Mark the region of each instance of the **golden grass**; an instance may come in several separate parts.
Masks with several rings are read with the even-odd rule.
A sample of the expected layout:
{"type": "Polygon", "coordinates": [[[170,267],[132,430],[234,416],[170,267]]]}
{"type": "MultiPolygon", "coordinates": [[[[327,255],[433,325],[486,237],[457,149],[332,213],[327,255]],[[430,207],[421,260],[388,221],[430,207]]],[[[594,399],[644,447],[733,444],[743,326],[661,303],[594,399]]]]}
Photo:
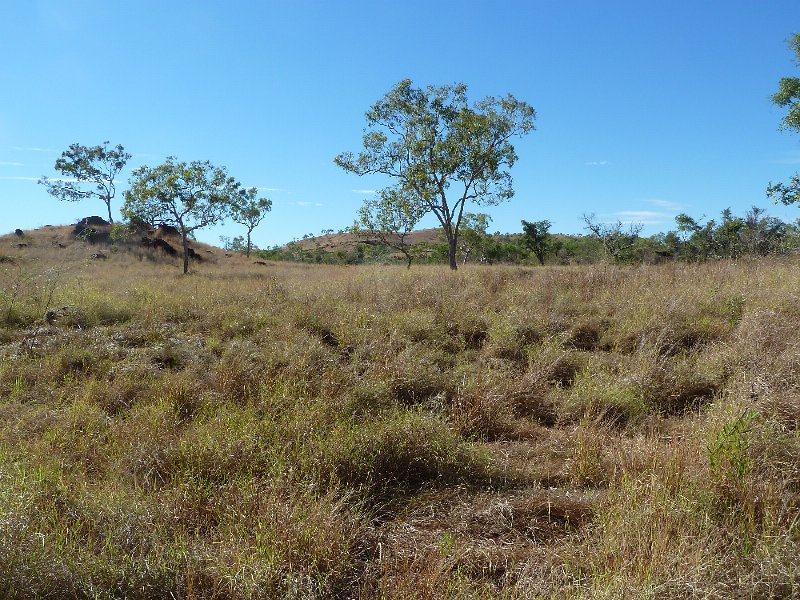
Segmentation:
{"type": "Polygon", "coordinates": [[[0,237],[0,312],[0,597],[369,598],[781,598],[800,597],[800,264],[790,259],[644,267],[468,268],[453,274],[444,268],[331,267],[285,264],[258,265],[215,249],[184,278],[179,263],[120,248],[106,259],[91,259],[97,249],[72,239],[60,227],[26,233],[27,247],[17,248],[15,236],[0,237]]]}

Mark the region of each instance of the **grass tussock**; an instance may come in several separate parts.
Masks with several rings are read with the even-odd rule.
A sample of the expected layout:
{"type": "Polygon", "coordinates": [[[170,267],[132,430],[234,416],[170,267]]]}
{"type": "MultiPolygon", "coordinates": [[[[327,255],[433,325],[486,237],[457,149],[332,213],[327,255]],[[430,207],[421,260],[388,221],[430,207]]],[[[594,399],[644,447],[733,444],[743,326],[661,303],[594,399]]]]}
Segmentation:
{"type": "Polygon", "coordinates": [[[118,250],[100,262],[90,257],[97,250],[45,227],[0,266],[0,596],[11,598],[72,597],[125,598],[628,598],[784,598],[800,596],[800,341],[800,277],[795,260],[643,267],[473,268],[451,273],[436,269],[353,268],[298,265],[252,265],[241,257],[210,253],[188,278],[168,258],[118,250]]]}

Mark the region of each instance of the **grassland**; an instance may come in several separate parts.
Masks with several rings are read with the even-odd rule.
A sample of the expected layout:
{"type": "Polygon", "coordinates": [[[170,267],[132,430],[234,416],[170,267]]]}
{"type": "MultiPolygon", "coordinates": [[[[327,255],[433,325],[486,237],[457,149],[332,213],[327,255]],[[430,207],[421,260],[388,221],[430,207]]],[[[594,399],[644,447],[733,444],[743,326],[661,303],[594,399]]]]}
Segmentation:
{"type": "Polygon", "coordinates": [[[0,237],[0,598],[800,598],[800,262],[790,259],[645,267],[447,268],[331,267],[296,264],[256,264],[216,251],[182,277],[179,265],[123,250],[92,260],[97,250],[55,228],[26,233],[23,249],[14,236],[0,237]]]}

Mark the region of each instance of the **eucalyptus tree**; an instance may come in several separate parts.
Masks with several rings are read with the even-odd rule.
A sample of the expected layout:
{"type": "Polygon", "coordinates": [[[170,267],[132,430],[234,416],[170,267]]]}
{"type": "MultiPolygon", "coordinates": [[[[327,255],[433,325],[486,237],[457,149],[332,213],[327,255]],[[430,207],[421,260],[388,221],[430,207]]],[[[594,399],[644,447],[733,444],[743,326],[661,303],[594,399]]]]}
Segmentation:
{"type": "Polygon", "coordinates": [[[251,238],[251,233],[261,222],[272,207],[272,201],[267,198],[256,198],[258,192],[257,188],[239,189],[239,196],[234,200],[231,216],[232,220],[237,223],[247,227],[246,257],[250,257],[252,245],[251,238]]]}
{"type": "Polygon", "coordinates": [[[389,188],[379,191],[376,197],[366,199],[359,211],[359,219],[354,228],[356,234],[366,238],[375,237],[383,245],[399,251],[405,256],[407,269],[411,267],[413,257],[410,244],[407,239],[426,211],[413,196],[394,188],[389,188]]]}
{"type": "Polygon", "coordinates": [[[447,241],[450,268],[456,270],[459,231],[467,202],[482,206],[498,204],[513,197],[512,180],[509,171],[518,158],[510,139],[534,130],[535,110],[510,94],[501,98],[487,97],[471,105],[467,98],[467,85],[459,84],[415,88],[409,78],[401,81],[367,111],[362,151],[357,154],[346,152],[335,157],[336,164],[345,170],[359,175],[378,174],[390,177],[394,183],[388,188],[397,192],[389,199],[410,200],[424,214],[433,213],[439,221],[447,241]]]}
{"type": "MultiPolygon", "coordinates": [[[[788,112],[782,120],[782,128],[800,132],[800,77],[783,77],[779,83],[779,89],[771,98],[773,103],[780,107],[788,108],[788,112]]],[[[766,193],[776,201],[788,205],[796,203],[800,205],[800,174],[795,173],[788,184],[779,183],[775,184],[770,183],[766,193]]],[[[793,35],[789,41],[789,46],[795,54],[799,65],[800,63],[800,33],[793,35]]]]}
{"type": "Polygon", "coordinates": [[[131,157],[121,144],[111,148],[106,140],[102,145],[89,147],[76,143],[70,145],[56,161],[54,168],[67,178],[50,178],[43,176],[38,182],[46,187],[49,194],[62,201],[78,201],[93,197],[102,200],[106,206],[109,222],[113,223],[111,203],[116,193],[115,179],[131,157]]]}
{"type": "Polygon", "coordinates": [[[181,236],[183,252],[183,272],[188,274],[189,256],[188,236],[197,230],[223,221],[225,217],[232,215],[237,202],[241,196],[241,185],[228,175],[225,167],[215,167],[209,161],[178,162],[175,157],[168,157],[164,163],[155,167],[143,166],[133,172],[130,189],[126,191],[122,214],[128,220],[146,223],[153,226],[166,225],[176,228],[181,236]]]}

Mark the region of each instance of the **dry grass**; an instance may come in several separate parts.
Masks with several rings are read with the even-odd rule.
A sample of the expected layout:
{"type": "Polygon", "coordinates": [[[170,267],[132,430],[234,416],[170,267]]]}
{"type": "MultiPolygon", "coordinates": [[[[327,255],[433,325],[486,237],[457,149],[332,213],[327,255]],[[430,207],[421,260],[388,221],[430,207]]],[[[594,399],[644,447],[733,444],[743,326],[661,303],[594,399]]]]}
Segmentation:
{"type": "Polygon", "coordinates": [[[11,598],[70,597],[115,598],[411,598],[787,598],[800,596],[800,274],[796,260],[646,267],[536,268],[473,268],[451,273],[441,268],[357,268],[255,263],[215,250],[185,278],[176,260],[121,249],[94,260],[97,248],[71,238],[63,228],[27,232],[22,249],[16,236],[0,237],[0,596],[11,598]]]}

